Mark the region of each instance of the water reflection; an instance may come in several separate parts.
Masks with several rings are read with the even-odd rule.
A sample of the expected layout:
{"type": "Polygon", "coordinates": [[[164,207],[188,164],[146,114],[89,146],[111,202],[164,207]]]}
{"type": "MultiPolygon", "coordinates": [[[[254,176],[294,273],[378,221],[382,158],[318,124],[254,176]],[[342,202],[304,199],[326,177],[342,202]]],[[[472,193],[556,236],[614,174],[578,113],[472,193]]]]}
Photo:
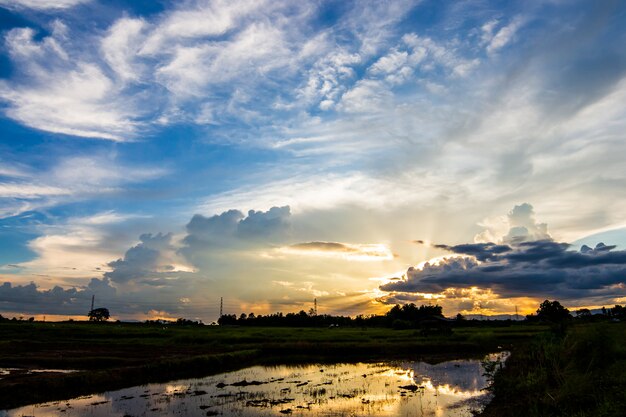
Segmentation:
{"type": "MultiPolygon", "coordinates": [[[[487,383],[480,360],[455,360],[432,365],[422,362],[388,362],[322,365],[251,367],[239,371],[197,379],[182,380],[164,384],[153,384],[63,401],[41,404],[0,412],[0,417],[35,416],[117,416],[121,417],[170,415],[193,416],[234,416],[251,417],[291,415],[304,416],[471,416],[471,411],[480,408],[488,398],[483,390],[487,383]]],[[[498,357],[505,360],[505,355],[498,357]]]]}
{"type": "Polygon", "coordinates": [[[7,376],[16,375],[26,375],[36,373],[68,373],[77,372],[77,370],[52,369],[37,369],[15,368],[0,368],[0,379],[7,376]]]}

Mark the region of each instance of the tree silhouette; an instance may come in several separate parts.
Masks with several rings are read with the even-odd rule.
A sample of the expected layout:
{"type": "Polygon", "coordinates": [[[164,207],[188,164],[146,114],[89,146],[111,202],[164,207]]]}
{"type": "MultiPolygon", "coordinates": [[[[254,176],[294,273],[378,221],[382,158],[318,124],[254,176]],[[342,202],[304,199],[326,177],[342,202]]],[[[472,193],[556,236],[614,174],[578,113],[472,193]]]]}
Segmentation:
{"type": "Polygon", "coordinates": [[[558,301],[554,300],[555,301],[544,300],[537,311],[537,316],[539,320],[548,321],[556,323],[562,322],[572,317],[571,316],[568,309],[563,307],[558,301]]]}
{"type": "Polygon", "coordinates": [[[106,308],[97,308],[92,310],[88,313],[89,321],[94,321],[99,322],[108,320],[110,318],[110,314],[108,309],[106,308]]]}

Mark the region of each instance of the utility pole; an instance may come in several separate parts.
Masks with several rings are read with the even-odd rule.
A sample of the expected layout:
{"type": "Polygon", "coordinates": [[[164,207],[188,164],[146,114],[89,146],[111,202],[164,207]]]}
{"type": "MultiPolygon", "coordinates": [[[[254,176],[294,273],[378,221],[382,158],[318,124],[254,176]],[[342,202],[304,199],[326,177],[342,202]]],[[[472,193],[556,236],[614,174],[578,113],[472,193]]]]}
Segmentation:
{"type": "Polygon", "coordinates": [[[515,312],[516,320],[517,321],[519,320],[518,311],[518,307],[516,304],[515,308],[516,314],[515,312]]]}
{"type": "Polygon", "coordinates": [[[95,295],[92,295],[91,307],[90,312],[94,310],[95,295]]]}
{"type": "Polygon", "coordinates": [[[223,315],[223,297],[220,297],[220,317],[224,316],[223,315]]]}
{"type": "Polygon", "coordinates": [[[317,300],[315,297],[314,302],[314,315],[318,316],[317,315],[317,300]]]}

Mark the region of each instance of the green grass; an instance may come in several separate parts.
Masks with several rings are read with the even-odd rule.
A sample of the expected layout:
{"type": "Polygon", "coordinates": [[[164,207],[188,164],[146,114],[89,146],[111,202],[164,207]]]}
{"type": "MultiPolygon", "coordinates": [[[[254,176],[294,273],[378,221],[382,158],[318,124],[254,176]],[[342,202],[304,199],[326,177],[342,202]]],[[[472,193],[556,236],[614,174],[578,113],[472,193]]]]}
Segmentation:
{"type": "Polygon", "coordinates": [[[569,328],[565,334],[548,333],[537,336],[531,343],[522,345],[514,351],[505,368],[495,376],[493,388],[495,399],[484,412],[483,416],[521,416],[525,417],[546,416],[576,416],[580,417],[603,416],[626,416],[626,323],[597,323],[580,325],[569,328]]]}

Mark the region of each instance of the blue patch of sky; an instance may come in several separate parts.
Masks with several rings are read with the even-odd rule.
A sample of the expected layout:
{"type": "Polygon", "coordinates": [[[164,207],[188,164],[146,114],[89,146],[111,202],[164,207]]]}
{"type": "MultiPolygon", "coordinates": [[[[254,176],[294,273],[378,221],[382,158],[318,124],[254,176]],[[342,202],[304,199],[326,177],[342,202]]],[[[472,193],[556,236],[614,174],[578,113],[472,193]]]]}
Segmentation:
{"type": "MultiPolygon", "coordinates": [[[[0,219],[0,249],[0,266],[8,264],[13,264],[27,261],[35,258],[35,253],[28,248],[28,242],[41,234],[37,230],[40,225],[48,222],[48,218],[44,214],[36,212],[27,212],[16,216],[0,219]]],[[[10,267],[5,267],[1,269],[2,273],[17,273],[21,269],[10,267]]]]}

